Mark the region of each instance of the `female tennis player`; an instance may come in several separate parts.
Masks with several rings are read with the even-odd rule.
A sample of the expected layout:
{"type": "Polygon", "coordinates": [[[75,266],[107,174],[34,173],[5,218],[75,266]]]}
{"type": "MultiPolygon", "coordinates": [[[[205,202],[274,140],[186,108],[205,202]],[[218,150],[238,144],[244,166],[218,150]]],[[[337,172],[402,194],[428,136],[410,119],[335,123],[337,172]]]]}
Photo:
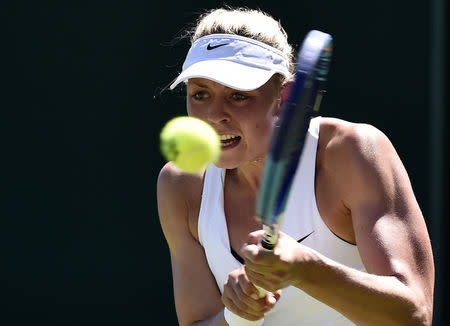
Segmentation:
{"type": "Polygon", "coordinates": [[[198,175],[184,174],[169,162],[161,169],[157,189],[159,217],[170,250],[176,309],[180,325],[227,325],[224,315],[225,308],[237,315],[252,321],[264,318],[264,325],[432,325],[434,267],[429,235],[406,171],[392,144],[384,134],[370,125],[358,124],[332,118],[319,117],[311,120],[305,146],[288,201],[279,241],[273,252],[264,251],[258,243],[262,235],[261,226],[254,218],[255,199],[273,129],[279,118],[283,92],[291,78],[293,52],[281,25],[267,14],[256,10],[226,8],[210,11],[202,15],[192,33],[192,42],[181,73],[170,88],[186,84],[187,113],[208,122],[220,134],[222,145],[221,158],[198,175]],[[254,284],[268,290],[264,298],[259,298],[254,284]]]}

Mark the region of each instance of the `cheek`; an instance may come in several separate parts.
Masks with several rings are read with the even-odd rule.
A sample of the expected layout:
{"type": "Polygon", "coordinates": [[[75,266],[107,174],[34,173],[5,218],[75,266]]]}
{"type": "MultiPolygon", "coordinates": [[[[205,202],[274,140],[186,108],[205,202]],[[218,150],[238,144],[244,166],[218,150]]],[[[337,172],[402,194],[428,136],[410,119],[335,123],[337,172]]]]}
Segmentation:
{"type": "Polygon", "coordinates": [[[197,106],[194,104],[188,99],[186,101],[186,106],[187,114],[190,116],[194,117],[201,118],[201,110],[199,110],[197,106]]]}
{"type": "Polygon", "coordinates": [[[255,120],[255,117],[259,117],[255,122],[255,129],[261,132],[266,134],[268,133],[270,134],[275,124],[278,119],[277,113],[276,106],[272,104],[268,109],[267,107],[264,109],[259,109],[266,103],[261,103],[255,111],[251,118],[255,120]]]}
{"type": "Polygon", "coordinates": [[[271,138],[272,133],[277,119],[276,117],[271,116],[255,124],[254,129],[255,130],[254,134],[257,142],[261,143],[262,145],[267,146],[271,138]]]}

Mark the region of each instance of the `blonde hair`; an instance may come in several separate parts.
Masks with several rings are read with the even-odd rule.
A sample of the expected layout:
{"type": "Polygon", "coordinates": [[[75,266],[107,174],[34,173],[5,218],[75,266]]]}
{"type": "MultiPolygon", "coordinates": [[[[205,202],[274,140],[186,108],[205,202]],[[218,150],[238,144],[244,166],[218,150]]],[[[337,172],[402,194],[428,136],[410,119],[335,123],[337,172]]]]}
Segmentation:
{"type": "MultiPolygon", "coordinates": [[[[293,47],[289,44],[287,34],[279,22],[275,20],[272,16],[260,10],[249,9],[240,7],[241,8],[226,8],[214,9],[205,13],[199,17],[196,27],[192,30],[190,38],[192,43],[201,37],[212,34],[234,34],[254,39],[267,44],[283,52],[289,58],[289,69],[292,75],[293,69],[293,47]]],[[[287,78],[280,76],[281,85],[290,80],[292,77],[287,78]]]]}

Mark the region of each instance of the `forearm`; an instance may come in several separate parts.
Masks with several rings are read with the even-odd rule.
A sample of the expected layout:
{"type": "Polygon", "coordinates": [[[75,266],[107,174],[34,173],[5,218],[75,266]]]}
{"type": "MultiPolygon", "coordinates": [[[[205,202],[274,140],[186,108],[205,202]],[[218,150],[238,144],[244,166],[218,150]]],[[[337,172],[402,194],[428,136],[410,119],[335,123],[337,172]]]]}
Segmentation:
{"type": "Polygon", "coordinates": [[[395,276],[380,276],[358,271],[335,262],[311,250],[308,267],[304,268],[306,272],[297,287],[313,297],[340,312],[358,325],[431,325],[431,307],[427,307],[424,300],[395,276]]]}

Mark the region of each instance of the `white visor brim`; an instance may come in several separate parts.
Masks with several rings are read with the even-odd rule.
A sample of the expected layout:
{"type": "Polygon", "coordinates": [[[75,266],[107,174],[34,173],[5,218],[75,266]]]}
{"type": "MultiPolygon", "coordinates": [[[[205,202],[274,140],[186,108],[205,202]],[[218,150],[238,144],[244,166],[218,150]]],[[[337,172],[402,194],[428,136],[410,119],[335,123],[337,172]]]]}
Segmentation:
{"type": "Polygon", "coordinates": [[[289,78],[289,61],[285,55],[280,51],[264,43],[248,38],[240,36],[228,34],[212,34],[198,39],[191,47],[184,63],[182,72],[170,86],[170,89],[174,89],[178,84],[191,78],[205,78],[219,83],[231,88],[244,91],[254,90],[265,84],[274,74],[278,73],[289,78]]]}
{"type": "Polygon", "coordinates": [[[192,65],[181,73],[175,81],[170,87],[172,89],[182,82],[192,78],[203,78],[208,79],[234,89],[244,91],[248,91],[256,89],[265,84],[275,73],[274,71],[266,70],[261,69],[223,60],[210,60],[198,62],[192,65]]]}

